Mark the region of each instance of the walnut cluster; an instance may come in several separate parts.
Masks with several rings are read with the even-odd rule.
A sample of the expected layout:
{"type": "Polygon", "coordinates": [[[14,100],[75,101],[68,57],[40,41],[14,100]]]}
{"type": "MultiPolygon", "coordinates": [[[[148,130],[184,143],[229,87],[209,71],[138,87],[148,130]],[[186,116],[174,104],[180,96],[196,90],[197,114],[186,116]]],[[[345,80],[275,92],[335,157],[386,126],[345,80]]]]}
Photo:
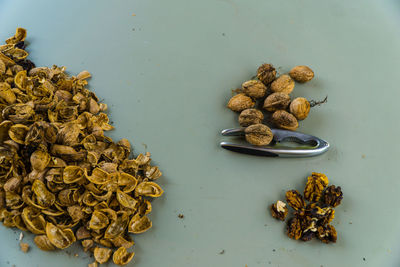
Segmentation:
{"type": "MultiPolygon", "coordinates": [[[[311,107],[325,103],[326,99],[320,102],[310,101],[303,97],[298,97],[292,100],[290,96],[295,86],[295,82],[305,83],[313,79],[314,73],[308,66],[296,66],[287,74],[283,74],[277,77],[277,72],[275,68],[272,64],[263,64],[258,68],[256,78],[244,82],[239,89],[234,90],[235,94],[228,102],[227,107],[235,112],[239,112],[239,123],[241,127],[248,127],[255,124],[262,124],[265,117],[262,111],[263,110],[271,114],[269,117],[271,124],[278,128],[295,131],[299,125],[298,121],[306,119],[308,117],[311,107]]],[[[248,142],[254,145],[265,145],[267,142],[253,142],[254,138],[246,138],[248,142]]]]}

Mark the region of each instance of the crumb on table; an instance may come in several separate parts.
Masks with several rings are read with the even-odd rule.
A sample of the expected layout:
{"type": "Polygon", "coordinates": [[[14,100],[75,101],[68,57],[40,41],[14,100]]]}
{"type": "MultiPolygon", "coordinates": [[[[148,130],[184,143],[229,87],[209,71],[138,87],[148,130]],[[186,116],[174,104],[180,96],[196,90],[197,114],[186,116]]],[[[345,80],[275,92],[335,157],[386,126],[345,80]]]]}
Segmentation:
{"type": "Polygon", "coordinates": [[[20,244],[20,248],[22,252],[27,253],[29,250],[29,244],[21,242],[20,244]]]}

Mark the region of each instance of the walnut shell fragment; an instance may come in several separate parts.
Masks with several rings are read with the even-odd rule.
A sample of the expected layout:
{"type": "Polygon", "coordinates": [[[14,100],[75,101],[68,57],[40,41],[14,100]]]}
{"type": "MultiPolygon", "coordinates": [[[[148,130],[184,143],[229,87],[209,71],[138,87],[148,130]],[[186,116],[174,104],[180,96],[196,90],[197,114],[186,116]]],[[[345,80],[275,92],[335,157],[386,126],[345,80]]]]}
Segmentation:
{"type": "Polygon", "coordinates": [[[95,259],[98,263],[102,264],[107,263],[112,254],[112,250],[108,248],[105,248],[97,247],[95,248],[94,249],[94,255],[95,259]]]}
{"type": "Polygon", "coordinates": [[[126,248],[124,247],[119,247],[114,253],[113,258],[113,262],[116,264],[121,266],[126,265],[131,261],[134,256],[134,253],[132,252],[128,252],[126,248]]]}
{"type": "Polygon", "coordinates": [[[34,242],[41,250],[48,251],[55,250],[56,248],[56,247],[52,245],[49,239],[46,235],[38,235],[34,238],[34,242]]]}

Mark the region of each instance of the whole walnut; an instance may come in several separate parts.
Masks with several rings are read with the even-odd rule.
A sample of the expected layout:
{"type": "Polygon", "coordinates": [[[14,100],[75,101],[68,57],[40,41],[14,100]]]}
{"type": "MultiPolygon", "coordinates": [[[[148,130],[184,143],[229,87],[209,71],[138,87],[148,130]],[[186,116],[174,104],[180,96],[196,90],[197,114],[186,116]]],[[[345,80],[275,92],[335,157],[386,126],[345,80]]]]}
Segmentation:
{"type": "Polygon", "coordinates": [[[284,110],[278,110],[274,112],[271,118],[273,123],[279,128],[289,130],[295,131],[298,127],[298,122],[295,116],[291,114],[284,110]]]}
{"type": "Polygon", "coordinates": [[[290,97],[288,94],[280,92],[275,92],[277,93],[273,93],[266,98],[264,102],[263,108],[268,111],[271,112],[273,112],[277,110],[285,110],[289,105],[290,101],[290,97]]]}
{"type": "Polygon", "coordinates": [[[306,66],[297,66],[293,68],[292,68],[289,74],[291,78],[298,82],[303,83],[307,82],[313,79],[314,75],[314,73],[311,68],[310,68],[306,66]]]}
{"type": "Polygon", "coordinates": [[[242,89],[243,93],[255,99],[262,98],[265,94],[267,89],[265,85],[261,82],[256,80],[251,80],[244,82],[242,85],[242,89]]]}
{"type": "Polygon", "coordinates": [[[242,93],[241,93],[232,97],[229,101],[227,105],[227,107],[233,111],[238,112],[240,112],[246,109],[254,107],[255,103],[250,97],[242,93]]]}
{"type": "Polygon", "coordinates": [[[276,75],[276,71],[272,64],[263,64],[258,68],[257,73],[257,77],[260,81],[266,85],[270,84],[271,82],[275,80],[276,75]]]}
{"type": "Polygon", "coordinates": [[[290,108],[289,106],[290,112],[290,113],[294,115],[298,120],[304,120],[308,115],[310,111],[310,107],[311,107],[310,103],[306,98],[302,97],[297,97],[299,98],[295,98],[290,104],[290,108]]]}
{"type": "Polygon", "coordinates": [[[263,124],[253,124],[255,125],[248,126],[245,130],[245,137],[246,141],[253,145],[260,146],[266,145],[270,144],[273,139],[273,134],[270,128],[267,126],[263,124]]]}
{"type": "Polygon", "coordinates": [[[295,84],[293,80],[291,79],[289,75],[284,74],[280,76],[275,80],[273,81],[270,88],[271,88],[271,91],[276,92],[280,92],[284,93],[289,94],[293,91],[295,84]]]}
{"type": "Polygon", "coordinates": [[[245,127],[255,124],[257,124],[261,123],[264,118],[264,116],[262,112],[256,109],[246,109],[242,111],[239,116],[239,122],[240,126],[245,127]]]}

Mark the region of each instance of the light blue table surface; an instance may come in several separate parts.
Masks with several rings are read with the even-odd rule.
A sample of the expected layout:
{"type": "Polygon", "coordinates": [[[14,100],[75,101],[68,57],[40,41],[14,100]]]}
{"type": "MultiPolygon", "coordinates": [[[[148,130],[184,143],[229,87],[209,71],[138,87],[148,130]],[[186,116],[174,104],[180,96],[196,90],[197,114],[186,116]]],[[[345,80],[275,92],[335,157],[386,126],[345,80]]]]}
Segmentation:
{"type": "MultiPolygon", "coordinates": [[[[110,117],[116,128],[110,135],[116,139],[125,137],[133,142],[136,152],[150,151],[164,173],[160,181],[166,193],[153,203],[152,219],[154,227],[146,233],[135,237],[135,257],[130,266],[150,267],[213,266],[276,266],[285,267],[298,266],[311,267],[400,266],[400,215],[398,209],[400,186],[399,104],[400,98],[400,3],[396,0],[331,0],[167,0],[106,0],[56,1],[0,0],[0,40],[5,40],[18,26],[27,28],[30,57],[38,66],[64,65],[72,75],[86,69],[92,73],[91,87],[110,107],[110,117]],[[271,62],[284,73],[296,65],[310,65],[315,71],[315,79],[308,84],[296,86],[293,95],[318,100],[328,95],[328,104],[311,110],[309,118],[301,123],[299,130],[328,140],[333,145],[329,152],[319,157],[303,159],[261,158],[228,152],[218,147],[221,129],[237,126],[236,115],[225,108],[231,90],[253,75],[262,62],[271,62]],[[306,243],[293,241],[285,235],[284,224],[273,219],[267,210],[271,202],[283,198],[286,190],[294,188],[302,191],[307,176],[313,171],[325,172],[333,184],[342,186],[345,197],[342,205],[337,208],[334,224],[339,236],[337,244],[326,245],[316,241],[306,243]],[[184,220],[177,217],[178,213],[184,214],[184,220]]],[[[19,250],[19,231],[0,226],[0,267],[48,267],[85,266],[93,260],[81,251],[78,258],[73,255],[80,247],[58,252],[43,252],[33,245],[26,255],[19,250]]],[[[32,245],[32,235],[26,234],[25,240],[32,245]]]]}

